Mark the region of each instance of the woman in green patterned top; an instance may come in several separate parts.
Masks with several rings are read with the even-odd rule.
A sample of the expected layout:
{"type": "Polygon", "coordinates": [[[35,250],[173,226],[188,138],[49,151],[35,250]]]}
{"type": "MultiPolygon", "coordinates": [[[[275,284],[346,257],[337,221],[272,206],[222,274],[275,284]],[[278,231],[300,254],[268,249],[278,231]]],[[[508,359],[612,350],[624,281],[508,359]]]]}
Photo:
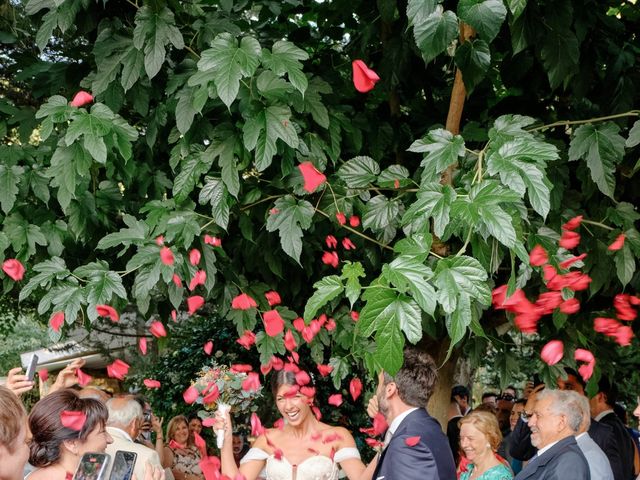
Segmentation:
{"type": "Polygon", "coordinates": [[[473,412],[462,418],[459,423],[460,427],[460,446],[465,455],[461,461],[459,480],[510,480],[514,478],[511,469],[502,462],[496,452],[502,437],[496,417],[492,413],[481,411],[473,412]]]}

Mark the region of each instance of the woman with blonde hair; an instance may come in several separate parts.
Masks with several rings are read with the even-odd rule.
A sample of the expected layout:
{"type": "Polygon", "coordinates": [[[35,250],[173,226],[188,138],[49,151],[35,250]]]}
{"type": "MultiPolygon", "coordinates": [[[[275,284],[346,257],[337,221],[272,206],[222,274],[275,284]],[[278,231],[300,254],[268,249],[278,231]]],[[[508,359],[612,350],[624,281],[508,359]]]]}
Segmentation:
{"type": "Polygon", "coordinates": [[[472,411],[470,414],[460,420],[460,445],[464,455],[461,461],[460,468],[459,480],[513,480],[513,475],[510,469],[496,453],[502,437],[496,416],[491,413],[482,411],[472,411]]]}
{"type": "Polygon", "coordinates": [[[202,458],[199,449],[193,444],[193,436],[190,434],[188,421],[186,417],[182,415],[178,415],[170,420],[167,427],[167,433],[166,437],[169,443],[165,446],[162,460],[164,468],[170,468],[176,480],[204,480],[204,476],[199,465],[202,458]]]}
{"type": "Polygon", "coordinates": [[[29,456],[30,433],[28,429],[26,412],[19,399],[13,392],[4,386],[0,386],[0,480],[21,480],[23,477],[24,468],[29,456]]]}

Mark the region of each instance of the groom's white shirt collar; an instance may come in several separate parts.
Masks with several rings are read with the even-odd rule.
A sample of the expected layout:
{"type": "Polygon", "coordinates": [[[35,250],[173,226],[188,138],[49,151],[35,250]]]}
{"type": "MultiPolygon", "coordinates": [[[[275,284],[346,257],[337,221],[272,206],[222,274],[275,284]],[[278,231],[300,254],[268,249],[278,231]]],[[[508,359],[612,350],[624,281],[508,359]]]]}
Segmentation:
{"type": "Polygon", "coordinates": [[[391,435],[393,435],[402,421],[411,413],[419,409],[415,407],[409,409],[395,417],[393,421],[391,423],[388,429],[391,435]]]}

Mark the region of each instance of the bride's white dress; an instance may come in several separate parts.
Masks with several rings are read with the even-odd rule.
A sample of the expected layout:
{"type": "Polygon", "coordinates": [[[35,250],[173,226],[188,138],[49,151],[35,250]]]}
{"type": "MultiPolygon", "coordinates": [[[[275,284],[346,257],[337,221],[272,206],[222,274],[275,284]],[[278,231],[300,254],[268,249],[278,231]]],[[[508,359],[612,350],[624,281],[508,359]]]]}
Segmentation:
{"type": "Polygon", "coordinates": [[[308,458],[296,465],[292,465],[284,456],[279,460],[261,449],[257,448],[251,448],[241,460],[241,464],[249,461],[256,460],[266,461],[263,476],[267,480],[338,480],[339,463],[346,460],[356,458],[360,459],[360,454],[356,448],[342,448],[335,453],[333,460],[327,456],[319,455],[315,455],[308,458]]]}

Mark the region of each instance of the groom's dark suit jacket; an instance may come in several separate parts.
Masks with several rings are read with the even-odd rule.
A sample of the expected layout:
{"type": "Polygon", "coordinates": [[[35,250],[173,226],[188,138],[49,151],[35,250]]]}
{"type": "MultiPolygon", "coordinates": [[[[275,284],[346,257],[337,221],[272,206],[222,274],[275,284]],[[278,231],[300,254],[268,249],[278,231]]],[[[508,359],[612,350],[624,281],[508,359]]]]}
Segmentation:
{"type": "Polygon", "coordinates": [[[541,455],[533,457],[523,469],[515,478],[515,480],[600,480],[598,479],[591,479],[588,464],[582,452],[578,446],[574,436],[571,435],[561,440],[541,455]]]}
{"type": "Polygon", "coordinates": [[[394,433],[388,445],[383,451],[373,475],[373,480],[456,480],[455,466],[452,453],[447,438],[444,434],[438,422],[423,409],[419,409],[412,412],[403,419],[394,433]],[[415,446],[406,445],[406,439],[417,436],[421,438],[415,446]]]}

